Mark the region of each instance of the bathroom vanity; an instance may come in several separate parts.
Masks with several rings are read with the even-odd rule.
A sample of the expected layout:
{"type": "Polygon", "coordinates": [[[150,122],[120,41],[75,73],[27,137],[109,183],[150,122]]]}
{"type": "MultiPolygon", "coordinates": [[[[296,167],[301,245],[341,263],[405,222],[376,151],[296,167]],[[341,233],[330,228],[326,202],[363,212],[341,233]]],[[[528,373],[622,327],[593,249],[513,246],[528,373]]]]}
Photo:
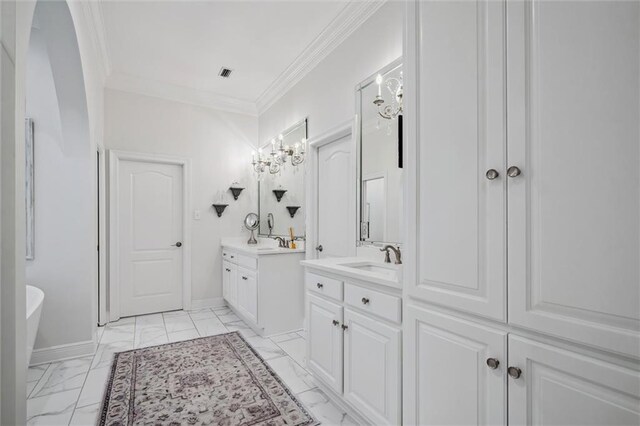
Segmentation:
{"type": "Polygon", "coordinates": [[[242,241],[230,240],[222,242],[223,297],[233,311],[261,336],[266,336],[298,330],[302,328],[304,316],[304,301],[303,270],[299,262],[304,259],[304,249],[279,248],[275,241],[260,238],[257,245],[249,245],[242,241]]]}
{"type": "Polygon", "coordinates": [[[401,361],[402,307],[401,266],[373,261],[362,258],[327,258],[300,262],[305,266],[305,285],[307,292],[307,319],[308,323],[307,356],[307,367],[318,381],[321,387],[336,400],[347,406],[370,424],[401,424],[401,398],[402,376],[401,361]]]}

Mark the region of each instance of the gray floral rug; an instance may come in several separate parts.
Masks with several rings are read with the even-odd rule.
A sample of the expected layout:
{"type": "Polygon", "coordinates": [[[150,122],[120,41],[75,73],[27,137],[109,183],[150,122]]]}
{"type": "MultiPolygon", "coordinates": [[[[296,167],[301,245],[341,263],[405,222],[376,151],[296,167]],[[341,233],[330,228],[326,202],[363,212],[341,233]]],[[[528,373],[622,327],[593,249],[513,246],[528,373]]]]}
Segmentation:
{"type": "Polygon", "coordinates": [[[242,337],[238,332],[116,353],[103,402],[99,421],[99,425],[230,425],[314,425],[318,423],[264,361],[242,337]]]}

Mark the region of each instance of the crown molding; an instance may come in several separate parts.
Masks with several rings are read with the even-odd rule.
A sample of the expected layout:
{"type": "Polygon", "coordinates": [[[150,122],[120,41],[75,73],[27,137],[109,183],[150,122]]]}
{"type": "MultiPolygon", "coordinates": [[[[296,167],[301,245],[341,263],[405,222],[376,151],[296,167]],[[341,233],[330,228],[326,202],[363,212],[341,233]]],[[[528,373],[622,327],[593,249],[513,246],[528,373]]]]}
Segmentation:
{"type": "Polygon", "coordinates": [[[112,64],[110,58],[101,2],[99,1],[90,1],[86,2],[82,2],[85,18],[87,21],[87,27],[91,35],[91,38],[100,61],[101,68],[105,79],[111,75],[112,71],[112,64]]]}
{"type": "Polygon", "coordinates": [[[307,47],[269,86],[256,100],[256,106],[259,114],[263,113],[314,68],[378,10],[387,0],[350,1],[340,13],[307,47]]]}
{"type": "Polygon", "coordinates": [[[204,91],[196,89],[142,78],[124,74],[122,73],[114,72],[107,78],[105,86],[111,89],[134,93],[184,103],[220,110],[254,116],[258,115],[255,103],[227,96],[221,95],[208,91],[204,91]]]}

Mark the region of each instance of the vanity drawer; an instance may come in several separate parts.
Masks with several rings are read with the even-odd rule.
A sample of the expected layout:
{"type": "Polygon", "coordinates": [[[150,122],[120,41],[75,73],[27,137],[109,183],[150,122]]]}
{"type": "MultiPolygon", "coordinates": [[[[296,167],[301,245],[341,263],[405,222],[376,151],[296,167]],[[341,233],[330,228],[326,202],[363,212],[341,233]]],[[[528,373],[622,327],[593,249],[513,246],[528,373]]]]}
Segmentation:
{"type": "Polygon", "coordinates": [[[234,252],[233,252],[223,249],[222,256],[223,260],[231,262],[236,263],[237,254],[234,252]]]}
{"type": "Polygon", "coordinates": [[[401,298],[363,287],[347,283],[345,286],[345,302],[350,305],[370,313],[397,323],[401,323],[401,298]]]}
{"type": "Polygon", "coordinates": [[[343,301],[343,282],[338,280],[307,272],[306,275],[306,285],[308,289],[317,293],[321,294],[339,301],[343,301]]]}
{"type": "Polygon", "coordinates": [[[250,269],[256,270],[257,268],[257,258],[252,257],[243,255],[235,255],[235,262],[240,266],[250,269]]]}

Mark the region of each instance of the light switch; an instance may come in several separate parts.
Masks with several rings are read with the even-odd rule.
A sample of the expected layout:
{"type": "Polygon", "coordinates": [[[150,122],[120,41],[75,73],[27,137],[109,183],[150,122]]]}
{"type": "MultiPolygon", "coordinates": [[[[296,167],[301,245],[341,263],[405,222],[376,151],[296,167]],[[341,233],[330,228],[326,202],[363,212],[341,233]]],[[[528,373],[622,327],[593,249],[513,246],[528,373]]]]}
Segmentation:
{"type": "Polygon", "coordinates": [[[201,218],[201,211],[199,210],[194,210],[194,212],[193,216],[194,220],[200,220],[201,218]]]}

